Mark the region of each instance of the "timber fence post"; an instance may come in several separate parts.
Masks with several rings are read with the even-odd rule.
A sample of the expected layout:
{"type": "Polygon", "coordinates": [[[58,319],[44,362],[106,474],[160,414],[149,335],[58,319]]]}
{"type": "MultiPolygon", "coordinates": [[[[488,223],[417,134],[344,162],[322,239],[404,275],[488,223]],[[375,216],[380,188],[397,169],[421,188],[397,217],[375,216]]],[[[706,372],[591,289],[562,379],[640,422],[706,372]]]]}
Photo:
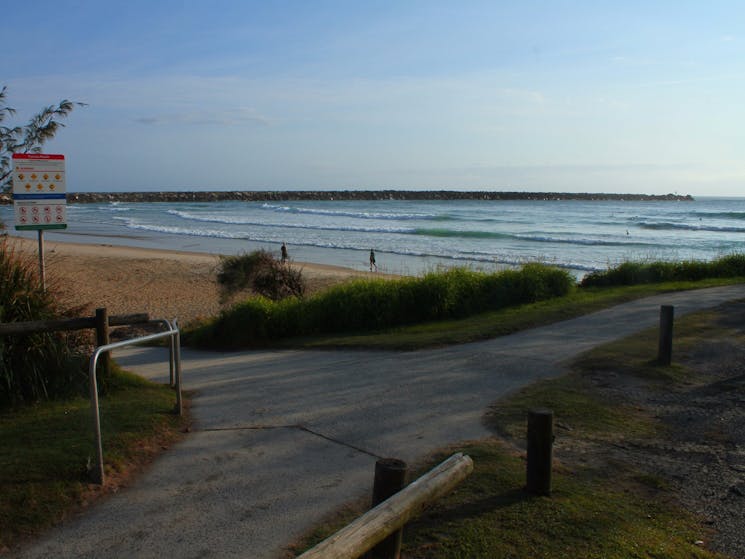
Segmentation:
{"type": "Polygon", "coordinates": [[[546,409],[537,409],[528,411],[527,434],[527,473],[526,490],[530,493],[541,495],[550,495],[551,490],[553,430],[553,411],[546,409]]]}
{"type": "Polygon", "coordinates": [[[674,307],[669,305],[662,305],[660,309],[660,322],[659,335],[658,358],[658,364],[663,365],[670,365],[672,358],[673,327],[674,321],[674,307]]]}
{"type": "MultiPolygon", "coordinates": [[[[393,458],[378,459],[375,466],[375,472],[372,503],[373,508],[404,488],[407,484],[408,470],[407,464],[401,460],[393,458]]],[[[401,529],[386,538],[373,548],[364,556],[368,559],[399,559],[401,550],[403,529],[401,529]]]]}

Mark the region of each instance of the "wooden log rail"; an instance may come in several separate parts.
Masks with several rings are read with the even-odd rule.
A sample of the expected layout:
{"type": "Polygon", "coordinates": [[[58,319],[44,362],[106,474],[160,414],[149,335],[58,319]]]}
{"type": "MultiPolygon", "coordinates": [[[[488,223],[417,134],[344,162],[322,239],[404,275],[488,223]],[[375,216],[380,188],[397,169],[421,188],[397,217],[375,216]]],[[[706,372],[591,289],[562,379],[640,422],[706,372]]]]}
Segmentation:
{"type": "Polygon", "coordinates": [[[400,491],[370,510],[336,533],[301,555],[298,559],[353,559],[361,556],[387,537],[400,529],[430,504],[451,491],[473,471],[473,462],[469,456],[458,452],[400,491]]]}
{"type": "MultiPolygon", "coordinates": [[[[22,322],[0,323],[0,335],[20,335],[31,334],[40,332],[63,331],[86,329],[95,329],[97,326],[95,315],[94,317],[86,317],[22,322]]],[[[108,317],[108,323],[111,327],[137,324],[149,322],[149,316],[146,312],[137,314],[116,315],[108,317]]]]}

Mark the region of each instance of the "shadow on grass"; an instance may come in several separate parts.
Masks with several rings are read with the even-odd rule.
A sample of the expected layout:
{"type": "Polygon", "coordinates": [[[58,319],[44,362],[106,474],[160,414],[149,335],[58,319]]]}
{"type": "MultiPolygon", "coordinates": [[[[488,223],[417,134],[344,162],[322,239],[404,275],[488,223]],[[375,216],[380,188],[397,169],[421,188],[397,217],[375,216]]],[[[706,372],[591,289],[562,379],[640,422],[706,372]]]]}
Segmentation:
{"type": "Polygon", "coordinates": [[[522,488],[508,490],[502,493],[470,501],[466,503],[457,503],[434,510],[428,513],[419,520],[412,521],[409,526],[414,526],[421,522],[440,521],[445,522],[467,520],[494,511],[541,498],[526,491],[522,488]]]}

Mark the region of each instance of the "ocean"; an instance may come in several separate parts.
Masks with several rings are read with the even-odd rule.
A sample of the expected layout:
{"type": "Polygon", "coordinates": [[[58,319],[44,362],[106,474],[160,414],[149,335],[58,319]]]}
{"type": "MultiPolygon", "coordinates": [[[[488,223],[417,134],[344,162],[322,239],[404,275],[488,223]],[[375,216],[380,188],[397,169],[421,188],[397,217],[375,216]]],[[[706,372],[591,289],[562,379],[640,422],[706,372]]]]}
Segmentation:
{"type": "MultiPolygon", "coordinates": [[[[447,201],[332,201],[129,203],[68,204],[66,231],[45,231],[45,240],[129,246],[232,255],[264,248],[279,254],[281,244],[286,242],[291,260],[343,266],[360,270],[368,269],[369,251],[374,248],[380,272],[415,275],[443,267],[464,266],[491,271],[532,262],[542,262],[565,268],[579,278],[589,272],[604,269],[627,260],[709,260],[722,255],[745,251],[745,198],[700,198],[693,201],[632,201],[526,200],[504,201],[467,200],[447,201]]],[[[35,238],[36,232],[14,232],[13,206],[1,206],[0,216],[12,234],[35,238]]]]}

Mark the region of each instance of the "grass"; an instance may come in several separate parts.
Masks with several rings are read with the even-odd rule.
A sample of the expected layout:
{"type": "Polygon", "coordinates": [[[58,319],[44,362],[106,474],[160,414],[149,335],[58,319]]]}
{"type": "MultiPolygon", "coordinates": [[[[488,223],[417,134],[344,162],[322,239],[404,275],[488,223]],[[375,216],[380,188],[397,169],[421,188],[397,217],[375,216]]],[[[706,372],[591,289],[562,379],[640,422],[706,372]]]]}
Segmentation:
{"type": "MultiPolygon", "coordinates": [[[[455,446],[440,453],[412,474],[414,480],[454,451],[464,452],[474,460],[474,473],[451,494],[434,504],[418,519],[408,524],[404,532],[403,556],[409,559],[432,558],[599,558],[608,559],[643,558],[725,558],[695,543],[708,538],[708,530],[697,517],[679,507],[667,481],[629,464],[607,459],[601,451],[592,460],[564,451],[562,461],[554,460],[551,497],[532,496],[524,492],[525,459],[520,447],[524,444],[526,411],[532,408],[552,408],[556,418],[556,431],[564,447],[579,449],[592,445],[611,445],[624,440],[644,440],[665,432],[660,420],[648,411],[618,397],[608,397],[591,382],[592,377],[611,371],[630,383],[640,383],[654,390],[673,390],[694,380],[696,373],[681,366],[663,367],[654,365],[649,356],[656,355],[656,332],[649,330],[597,348],[579,356],[565,376],[539,381],[497,402],[486,417],[486,424],[502,437],[455,446]]],[[[741,325],[722,324],[714,310],[694,314],[676,322],[676,353],[683,354],[694,348],[701,339],[719,339],[736,334],[742,339],[741,325]]],[[[330,535],[364,511],[368,503],[357,503],[314,531],[299,547],[304,549],[330,535]]]]}
{"type": "Polygon", "coordinates": [[[497,441],[470,445],[462,449],[474,459],[474,472],[453,494],[433,507],[426,515],[408,526],[405,532],[405,555],[410,558],[547,558],[576,557],[606,559],[638,557],[705,558],[718,556],[694,545],[702,535],[694,518],[680,510],[667,499],[660,498],[658,488],[646,478],[632,473],[608,479],[593,472],[574,472],[563,470],[554,473],[552,497],[532,497],[521,490],[525,468],[523,458],[497,441]]]}
{"type": "Polygon", "coordinates": [[[685,261],[627,261],[609,269],[588,274],[582,279],[581,286],[589,286],[633,285],[647,283],[657,283],[671,281],[696,281],[709,278],[742,277],[745,273],[745,254],[734,253],[720,257],[710,261],[693,260],[685,261]]]}
{"type": "Polygon", "coordinates": [[[412,324],[470,316],[485,310],[495,310],[553,298],[570,293],[575,287],[573,280],[565,271],[538,264],[527,264],[519,270],[506,270],[491,274],[458,268],[428,274],[420,278],[378,279],[356,279],[333,287],[306,299],[290,298],[274,301],[260,297],[248,299],[184,333],[183,343],[214,349],[236,349],[277,345],[278,341],[300,336],[321,336],[341,332],[366,332],[412,324]]]}
{"type": "MultiPolygon", "coordinates": [[[[85,385],[86,377],[82,374],[84,359],[78,348],[88,343],[79,332],[38,332],[32,335],[0,335],[0,408],[39,400],[72,395],[85,385]]],[[[52,288],[45,290],[39,280],[35,262],[30,254],[20,253],[4,237],[0,237],[0,322],[17,322],[61,318],[70,313],[74,313],[75,309],[61,309],[54,297],[52,288]]]]}
{"type": "Polygon", "coordinates": [[[93,429],[89,399],[79,398],[43,403],[6,411],[0,414],[0,495],[0,550],[25,539],[56,523],[115,486],[179,437],[187,419],[171,414],[176,397],[170,388],[152,383],[130,374],[119,371],[113,376],[109,394],[101,397],[100,402],[105,471],[108,483],[102,488],[89,484],[87,474],[89,465],[95,461],[93,429]]]}
{"type": "MultiPolygon", "coordinates": [[[[307,347],[374,347],[390,349],[410,349],[467,342],[496,336],[582,314],[636,297],[673,290],[690,289],[741,282],[745,276],[745,254],[731,254],[711,261],[653,262],[625,262],[614,268],[586,275],[577,287],[566,271],[537,263],[527,264],[518,270],[506,270],[490,274],[460,268],[428,273],[422,277],[391,280],[360,279],[340,284],[309,298],[287,298],[272,300],[260,297],[247,299],[213,318],[194,326],[184,333],[183,343],[211,349],[235,349],[300,345],[307,347]]],[[[229,278],[232,283],[249,275],[251,266],[244,265],[252,256],[248,255],[239,260],[229,278]]]]}
{"type": "Polygon", "coordinates": [[[590,384],[581,373],[576,372],[558,378],[541,380],[517,392],[507,399],[498,403],[490,410],[485,419],[487,425],[495,432],[509,439],[520,440],[524,436],[526,411],[533,408],[544,408],[551,409],[563,429],[572,431],[575,436],[586,436],[610,438],[621,432],[628,435],[643,436],[651,434],[660,427],[632,406],[625,405],[593,392],[590,384]]]}
{"type": "Polygon", "coordinates": [[[316,337],[301,337],[275,342],[274,346],[328,349],[359,348],[389,350],[412,350],[478,341],[508,334],[553,323],[598,311],[618,304],[661,293],[720,286],[741,283],[743,278],[708,279],[695,282],[673,282],[620,287],[578,289],[567,295],[542,301],[479,314],[456,320],[436,321],[360,334],[316,337]]]}
{"type": "MultiPolygon", "coordinates": [[[[524,492],[525,464],[523,457],[502,441],[491,440],[456,447],[474,460],[474,471],[454,492],[430,507],[424,515],[405,526],[402,555],[410,559],[459,559],[526,558],[547,559],[570,558],[624,559],[633,558],[708,559],[724,557],[694,544],[705,535],[697,519],[677,506],[664,492],[664,484],[656,478],[636,471],[613,470],[603,472],[554,468],[551,497],[532,496],[524,492]]],[[[361,509],[348,508],[330,524],[317,528],[299,548],[305,549],[335,532],[361,513],[361,509]]],[[[433,463],[413,473],[412,480],[448,455],[450,451],[433,457],[433,463]]]]}

